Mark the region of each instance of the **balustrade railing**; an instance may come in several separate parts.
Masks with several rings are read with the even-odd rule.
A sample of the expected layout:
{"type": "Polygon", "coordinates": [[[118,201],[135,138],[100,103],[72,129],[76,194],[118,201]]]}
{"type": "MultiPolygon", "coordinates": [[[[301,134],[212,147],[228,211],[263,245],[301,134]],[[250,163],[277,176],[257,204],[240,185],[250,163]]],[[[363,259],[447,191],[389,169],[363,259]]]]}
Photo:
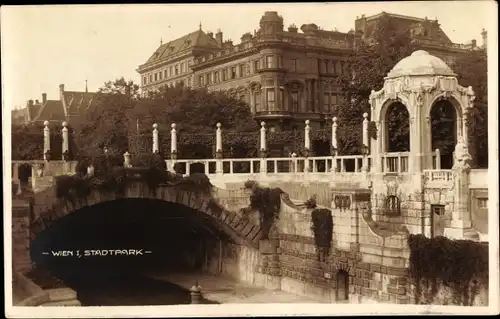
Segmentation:
{"type": "Polygon", "coordinates": [[[389,153],[382,154],[382,172],[387,173],[405,173],[409,171],[409,152],[393,152],[389,153]]]}
{"type": "Polygon", "coordinates": [[[453,180],[452,171],[453,170],[424,170],[424,175],[427,182],[437,182],[435,181],[442,182],[448,182],[453,180]]]}

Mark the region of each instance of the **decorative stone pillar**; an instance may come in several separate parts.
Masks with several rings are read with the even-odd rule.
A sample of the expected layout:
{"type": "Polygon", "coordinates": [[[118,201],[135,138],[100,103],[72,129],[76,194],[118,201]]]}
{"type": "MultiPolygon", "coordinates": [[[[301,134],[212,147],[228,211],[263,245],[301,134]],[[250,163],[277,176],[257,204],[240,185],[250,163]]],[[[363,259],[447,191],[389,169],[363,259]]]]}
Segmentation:
{"type": "Polygon", "coordinates": [[[203,300],[202,295],[201,288],[198,284],[198,282],[196,282],[194,286],[190,289],[191,300],[191,304],[201,304],[202,298],[203,300]]]}
{"type": "Polygon", "coordinates": [[[362,133],[362,152],[363,156],[362,163],[362,171],[364,172],[368,172],[368,160],[367,156],[369,153],[369,136],[368,125],[369,127],[368,113],[363,113],[362,133]]]}
{"type": "Polygon", "coordinates": [[[46,121],[44,123],[44,131],[43,129],[44,137],[44,159],[46,162],[50,161],[50,130],[48,126],[50,122],[46,121]]]}
{"type": "Polygon", "coordinates": [[[336,172],[337,170],[337,162],[336,158],[338,145],[337,140],[337,128],[338,126],[337,121],[337,117],[333,117],[332,120],[332,132],[331,149],[332,161],[331,172],[336,172]]]}
{"type": "Polygon", "coordinates": [[[123,154],[124,158],[124,166],[125,168],[129,168],[132,167],[131,162],[131,156],[129,152],[128,151],[123,154]]]}
{"type": "Polygon", "coordinates": [[[223,164],[222,160],[223,156],[222,143],[222,136],[221,123],[217,123],[216,136],[216,174],[222,174],[223,172],[223,164]]]}
{"type": "Polygon", "coordinates": [[[176,124],[172,122],[171,127],[171,147],[170,162],[167,166],[169,171],[173,173],[175,173],[175,169],[174,167],[176,162],[177,156],[177,139],[176,124]]]}
{"type": "Polygon", "coordinates": [[[435,151],[435,157],[436,155],[435,164],[435,168],[436,170],[440,170],[441,168],[441,158],[440,149],[437,148],[435,151]]]}
{"type": "Polygon", "coordinates": [[[68,153],[69,151],[69,138],[68,133],[67,122],[64,121],[62,124],[63,127],[62,132],[62,148],[63,160],[66,161],[69,159],[64,155],[68,153]]]}
{"type": "Polygon", "coordinates": [[[452,214],[451,229],[445,229],[445,235],[451,238],[462,239],[466,231],[470,230],[471,226],[470,199],[470,172],[471,168],[470,164],[471,158],[467,151],[466,145],[463,140],[458,142],[455,150],[456,162],[452,169],[454,188],[453,186],[454,198],[454,208],[452,214]]]}
{"type": "Polygon", "coordinates": [[[153,153],[158,153],[159,151],[159,143],[158,130],[157,128],[158,126],[155,122],[153,125],[153,145],[152,149],[153,153]]]}
{"type": "Polygon", "coordinates": [[[266,161],[267,153],[267,148],[266,131],[265,122],[263,121],[261,122],[260,137],[260,171],[259,169],[260,174],[267,174],[267,159],[266,161]]]}
{"type": "Polygon", "coordinates": [[[306,172],[306,173],[310,171],[309,163],[309,159],[308,158],[310,155],[310,125],[309,127],[310,122],[311,121],[307,120],[305,122],[305,127],[304,146],[304,154],[305,158],[304,165],[304,172],[306,172]]]}

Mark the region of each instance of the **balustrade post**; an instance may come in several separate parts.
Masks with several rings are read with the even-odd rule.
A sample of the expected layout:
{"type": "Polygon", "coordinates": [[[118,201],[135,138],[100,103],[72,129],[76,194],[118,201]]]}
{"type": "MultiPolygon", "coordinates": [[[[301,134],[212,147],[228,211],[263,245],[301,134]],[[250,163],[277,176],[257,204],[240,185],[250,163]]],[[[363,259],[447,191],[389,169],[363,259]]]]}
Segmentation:
{"type": "Polygon", "coordinates": [[[363,114],[362,135],[362,144],[363,142],[362,149],[362,156],[363,154],[362,163],[362,171],[364,172],[368,172],[368,161],[367,156],[369,153],[369,138],[368,125],[369,127],[368,113],[363,113],[363,114]]]}
{"type": "Polygon", "coordinates": [[[397,172],[400,173],[402,172],[402,166],[401,168],[402,160],[401,153],[398,153],[397,162],[397,172]]]}
{"type": "Polygon", "coordinates": [[[22,191],[22,187],[21,182],[19,176],[19,169],[20,165],[19,163],[15,163],[12,168],[13,170],[13,175],[12,179],[16,184],[17,189],[16,190],[16,195],[20,195],[22,191]]]}
{"type": "Polygon", "coordinates": [[[223,156],[222,145],[222,136],[221,123],[217,123],[216,128],[217,126],[216,133],[216,174],[223,174],[223,164],[222,160],[223,156]]]}
{"type": "Polygon", "coordinates": [[[267,174],[267,159],[266,161],[267,153],[267,148],[266,133],[265,122],[263,121],[261,122],[260,137],[260,170],[259,168],[260,174],[267,174]]]}
{"type": "Polygon", "coordinates": [[[439,170],[441,169],[441,158],[440,149],[437,148],[435,151],[435,157],[436,155],[435,164],[436,168],[434,169],[439,170]]]}
{"type": "Polygon", "coordinates": [[[304,153],[305,157],[304,168],[304,172],[306,173],[310,171],[309,158],[308,160],[310,153],[310,128],[309,124],[310,122],[311,121],[307,120],[305,122],[305,127],[304,146],[304,153]]]}
{"type": "Polygon", "coordinates": [[[175,167],[177,156],[177,139],[176,124],[172,122],[171,127],[171,145],[170,164],[168,170],[173,173],[175,173],[175,167]]]}
{"type": "Polygon", "coordinates": [[[123,154],[124,158],[124,166],[125,168],[129,168],[132,167],[131,162],[131,154],[127,151],[123,154]]]}
{"type": "Polygon", "coordinates": [[[48,128],[49,123],[48,121],[44,121],[44,127],[43,131],[44,137],[44,159],[46,162],[50,161],[50,131],[49,126],[48,128]]]}
{"type": "Polygon", "coordinates": [[[62,124],[63,127],[62,132],[62,152],[63,168],[63,172],[67,174],[68,173],[70,173],[70,166],[68,161],[69,157],[69,136],[68,132],[67,123],[65,120],[62,124]]]}
{"type": "Polygon", "coordinates": [[[155,122],[153,125],[153,147],[152,152],[155,153],[159,152],[159,143],[158,130],[157,128],[158,126],[155,122]]]}
{"type": "Polygon", "coordinates": [[[333,117],[332,120],[332,133],[331,148],[332,164],[331,168],[331,172],[336,172],[337,170],[337,162],[336,158],[337,152],[337,145],[338,147],[337,140],[337,117],[333,117]]]}

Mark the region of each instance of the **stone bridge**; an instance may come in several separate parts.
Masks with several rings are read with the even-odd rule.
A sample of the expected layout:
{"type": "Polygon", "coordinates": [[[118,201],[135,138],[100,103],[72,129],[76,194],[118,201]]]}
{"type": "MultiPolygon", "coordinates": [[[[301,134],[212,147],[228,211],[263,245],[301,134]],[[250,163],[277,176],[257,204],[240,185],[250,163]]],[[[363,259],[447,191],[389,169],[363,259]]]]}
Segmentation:
{"type": "MultiPolygon", "coordinates": [[[[409,254],[407,239],[409,234],[421,234],[427,237],[445,236],[454,239],[469,239],[487,243],[488,197],[488,170],[471,169],[467,143],[468,131],[466,124],[468,111],[473,107],[474,91],[459,85],[456,76],[444,62],[424,51],[417,51],[396,65],[379,91],[373,91],[370,97],[371,120],[365,112],[362,121],[363,155],[337,155],[337,118],[332,119],[332,156],[314,157],[309,155],[284,158],[266,158],[266,128],[262,122],[260,141],[261,158],[239,159],[222,158],[222,132],[219,124],[215,133],[217,156],[214,160],[177,159],[176,130],[172,125],[171,158],[166,160],[167,169],[189,175],[194,164],[200,165],[214,186],[209,196],[179,190],[174,187],[159,187],[153,194],[141,183],[131,183],[122,195],[94,192],[85,200],[70,206],[56,197],[52,176],[72,173],[75,163],[60,161],[42,161],[33,165],[31,183],[34,190],[32,205],[33,235],[47,227],[56,219],[82,207],[125,196],[129,198],[144,197],[178,203],[200,211],[233,239],[234,243],[218,265],[206,265],[209,272],[217,267],[219,273],[230,275],[237,274],[235,279],[270,288],[316,297],[327,302],[373,302],[414,303],[412,288],[408,280],[409,254]],[[248,206],[249,192],[243,189],[243,183],[252,179],[264,186],[279,187],[286,193],[281,195],[279,219],[272,228],[269,240],[262,240],[260,224],[251,218],[242,218],[238,213],[241,208],[248,206]],[[432,134],[429,120],[433,107],[438,104],[450,107],[455,113],[454,135],[456,146],[448,167],[442,167],[440,150],[432,150],[432,134]],[[388,108],[398,104],[407,110],[410,134],[409,151],[389,152],[388,137],[391,133],[387,125],[388,108]],[[330,209],[333,221],[333,232],[329,251],[322,251],[315,243],[311,228],[313,209],[305,206],[304,202],[314,195],[319,208],[330,209]],[[370,120],[376,125],[379,137],[372,136],[368,130],[370,120]]],[[[28,240],[25,224],[29,224],[28,209],[14,207],[13,218],[14,236],[28,240]]],[[[310,149],[310,127],[306,120],[305,131],[305,150],[310,149]]],[[[153,128],[153,152],[158,151],[158,130],[153,128]]],[[[13,186],[18,186],[17,166],[22,163],[14,163],[13,186]]],[[[131,154],[124,153],[124,166],[129,168],[131,154]]],[[[447,302],[441,296],[437,303],[447,302]]],[[[28,241],[21,248],[30,246],[28,241]]]]}

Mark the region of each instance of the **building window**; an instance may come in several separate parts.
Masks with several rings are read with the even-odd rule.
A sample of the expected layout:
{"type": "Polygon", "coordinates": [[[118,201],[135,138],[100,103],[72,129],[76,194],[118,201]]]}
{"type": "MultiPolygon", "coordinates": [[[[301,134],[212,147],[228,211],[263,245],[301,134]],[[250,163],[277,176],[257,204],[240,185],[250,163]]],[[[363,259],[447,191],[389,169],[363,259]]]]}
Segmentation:
{"type": "Polygon", "coordinates": [[[386,198],[386,215],[389,216],[400,216],[400,201],[398,197],[393,195],[391,195],[386,198]]]}
{"type": "Polygon", "coordinates": [[[199,77],[199,84],[200,86],[204,86],[204,78],[201,74],[199,77]]]}
{"type": "Polygon", "coordinates": [[[243,77],[245,74],[245,64],[240,64],[239,67],[239,73],[240,77],[243,77]]]}
{"type": "Polygon", "coordinates": [[[231,67],[231,79],[235,79],[236,77],[236,67],[231,67]]]}
{"type": "Polygon", "coordinates": [[[175,67],[175,75],[178,75],[179,73],[179,67],[177,64],[175,67]]]}
{"type": "Polygon", "coordinates": [[[167,71],[165,68],[164,73],[164,77],[166,80],[167,76],[167,71]]]}
{"type": "Polygon", "coordinates": [[[266,56],[266,68],[273,68],[273,56],[266,56]]]}
{"type": "Polygon", "coordinates": [[[292,59],[292,71],[295,72],[297,71],[297,59],[292,59]]]}
{"type": "Polygon", "coordinates": [[[254,60],[254,72],[257,72],[260,68],[260,60],[256,60],[255,62],[254,60]]]}
{"type": "Polygon", "coordinates": [[[222,71],[222,81],[224,81],[228,80],[228,71],[229,70],[225,69],[222,71]]]}
{"type": "Polygon", "coordinates": [[[152,74],[149,74],[149,83],[153,82],[153,78],[152,74]]]}
{"type": "Polygon", "coordinates": [[[192,62],[190,61],[187,62],[187,67],[186,71],[189,72],[190,72],[190,69],[192,62]]]}
{"type": "Polygon", "coordinates": [[[283,57],[279,56],[277,58],[277,67],[280,68],[282,67],[282,58],[283,57]]]}
{"type": "Polygon", "coordinates": [[[215,81],[213,82],[218,83],[220,82],[219,72],[215,72],[214,75],[215,73],[215,80],[214,78],[215,81]]]}
{"type": "Polygon", "coordinates": [[[292,111],[295,112],[299,112],[299,92],[296,91],[291,93],[292,111]]]}
{"type": "Polygon", "coordinates": [[[329,73],[330,69],[329,71],[329,61],[327,60],[324,61],[325,73],[329,73]]]}
{"type": "Polygon", "coordinates": [[[205,81],[208,86],[210,83],[211,78],[210,80],[210,74],[206,74],[205,77],[205,81]]]}
{"type": "Polygon", "coordinates": [[[188,77],[187,80],[187,86],[190,87],[191,87],[192,83],[191,82],[191,77],[188,77]]]}
{"type": "Polygon", "coordinates": [[[336,61],[332,61],[331,66],[331,72],[329,73],[333,74],[336,74],[336,61]]]}
{"type": "Polygon", "coordinates": [[[270,111],[274,111],[275,109],[275,89],[267,89],[266,93],[267,99],[267,109],[270,111]]]}
{"type": "Polygon", "coordinates": [[[478,205],[478,207],[481,209],[488,209],[488,198],[479,198],[477,199],[478,205]]]}
{"type": "Polygon", "coordinates": [[[254,105],[256,112],[261,111],[261,95],[260,91],[255,91],[254,94],[254,105]]]}
{"type": "Polygon", "coordinates": [[[163,77],[163,73],[161,70],[159,73],[159,78],[161,81],[163,77]]]}
{"type": "Polygon", "coordinates": [[[147,78],[145,75],[143,78],[143,83],[144,85],[147,84],[147,78]]]}
{"type": "Polygon", "coordinates": [[[171,65],[169,68],[169,76],[172,77],[173,75],[173,68],[171,65]]]}
{"type": "Polygon", "coordinates": [[[336,64],[335,70],[335,74],[339,75],[342,74],[342,65],[340,61],[337,61],[336,64]]]}
{"type": "Polygon", "coordinates": [[[284,107],[282,107],[286,104],[284,104],[285,100],[284,95],[284,89],[280,89],[280,97],[279,95],[280,102],[280,106],[281,110],[284,110],[284,107]]]}

